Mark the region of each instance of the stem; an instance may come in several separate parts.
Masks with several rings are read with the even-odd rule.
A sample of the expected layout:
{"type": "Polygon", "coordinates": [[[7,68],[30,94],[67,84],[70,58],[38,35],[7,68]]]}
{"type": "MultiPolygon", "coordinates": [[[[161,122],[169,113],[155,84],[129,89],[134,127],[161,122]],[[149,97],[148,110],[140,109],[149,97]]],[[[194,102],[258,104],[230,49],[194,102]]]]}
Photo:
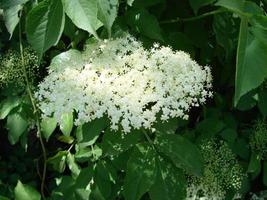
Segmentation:
{"type": "Polygon", "coordinates": [[[43,155],[44,163],[42,176],[41,185],[41,194],[43,199],[45,199],[44,191],[45,181],[47,166],[47,156],[45,146],[42,138],[41,131],[41,127],[40,123],[39,114],[35,101],[34,97],[33,99],[33,94],[31,88],[29,80],[27,73],[24,57],[24,54],[22,42],[22,37],[21,22],[19,22],[19,40],[20,52],[23,69],[23,74],[25,79],[26,85],[26,89],[30,99],[32,106],[33,110],[33,114],[34,114],[36,119],[37,133],[37,137],[39,138],[43,155]]]}
{"type": "Polygon", "coordinates": [[[193,17],[187,18],[179,18],[170,20],[162,21],[161,20],[160,24],[167,24],[181,22],[188,22],[197,20],[213,15],[226,12],[228,11],[223,9],[219,9],[221,10],[217,10],[205,13],[201,15],[193,17]]]}
{"type": "Polygon", "coordinates": [[[154,143],[147,133],[146,130],[142,129],[142,131],[144,134],[147,140],[154,150],[157,152],[157,150],[154,144],[154,143]]]}

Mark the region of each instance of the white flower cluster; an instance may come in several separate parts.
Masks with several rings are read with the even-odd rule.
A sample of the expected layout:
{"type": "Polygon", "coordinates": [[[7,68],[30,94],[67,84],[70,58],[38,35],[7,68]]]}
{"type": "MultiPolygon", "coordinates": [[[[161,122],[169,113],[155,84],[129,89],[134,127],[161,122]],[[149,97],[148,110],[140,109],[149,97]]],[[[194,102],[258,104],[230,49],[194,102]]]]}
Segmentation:
{"type": "Polygon", "coordinates": [[[166,121],[170,118],[179,117],[184,119],[188,119],[188,111],[193,106],[198,106],[205,102],[206,98],[211,96],[211,78],[210,68],[201,66],[194,62],[187,53],[180,51],[174,51],[169,47],[160,47],[157,43],[150,49],[145,49],[140,42],[136,41],[132,36],[128,35],[117,39],[94,42],[89,45],[82,55],[83,59],[75,62],[71,60],[64,66],[50,68],[49,74],[39,86],[39,91],[35,94],[40,103],[40,107],[45,117],[54,116],[60,122],[61,114],[72,112],[76,113],[76,125],[82,124],[104,116],[108,116],[111,122],[111,129],[116,130],[120,128],[125,132],[130,132],[132,128],[138,129],[142,127],[148,129],[152,129],[154,123],[158,120],[166,121]]]}

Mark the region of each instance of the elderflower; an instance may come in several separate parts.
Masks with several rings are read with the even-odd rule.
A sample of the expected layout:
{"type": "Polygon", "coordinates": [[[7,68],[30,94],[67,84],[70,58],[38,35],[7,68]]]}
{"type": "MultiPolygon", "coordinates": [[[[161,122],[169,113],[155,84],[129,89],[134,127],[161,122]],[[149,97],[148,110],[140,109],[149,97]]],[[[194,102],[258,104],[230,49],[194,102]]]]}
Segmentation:
{"type": "MultiPolygon", "coordinates": [[[[193,177],[195,176],[189,178],[189,185],[187,191],[188,199],[192,200],[197,199],[221,200],[225,199],[225,195],[227,190],[231,189],[237,192],[241,187],[243,179],[245,175],[242,170],[242,169],[231,150],[225,142],[221,141],[217,144],[215,140],[211,140],[205,142],[201,144],[200,149],[203,156],[204,162],[204,173],[203,177],[193,177]]],[[[237,200],[238,192],[235,197],[237,200]]]]}
{"type": "MultiPolygon", "coordinates": [[[[14,50],[9,50],[7,53],[0,57],[0,88],[6,87],[7,86],[11,84],[18,87],[24,87],[25,83],[24,71],[21,58],[20,53],[14,50]]],[[[32,82],[34,82],[38,73],[38,58],[34,52],[29,48],[25,48],[23,53],[26,70],[27,75],[32,82]]]]}
{"type": "Polygon", "coordinates": [[[188,54],[182,51],[175,51],[168,47],[160,47],[157,43],[150,49],[145,49],[142,44],[129,35],[123,37],[109,40],[91,42],[82,54],[82,60],[75,61],[66,56],[69,64],[50,67],[49,74],[39,86],[39,90],[36,94],[41,109],[44,117],[54,116],[59,123],[63,113],[76,112],[76,116],[75,124],[79,125],[107,115],[110,120],[110,125],[111,129],[117,130],[121,127],[124,132],[130,132],[132,128],[137,129],[143,127],[147,129],[153,129],[153,124],[158,120],[166,121],[171,118],[179,117],[187,120],[189,109],[193,106],[198,106],[206,101],[206,99],[212,95],[211,91],[211,75],[210,70],[207,66],[203,67],[192,60],[188,54]]]}
{"type": "Polygon", "coordinates": [[[266,159],[267,157],[267,125],[264,121],[260,120],[256,122],[253,129],[253,133],[250,138],[250,145],[253,151],[258,154],[258,156],[262,159],[266,159]]]}

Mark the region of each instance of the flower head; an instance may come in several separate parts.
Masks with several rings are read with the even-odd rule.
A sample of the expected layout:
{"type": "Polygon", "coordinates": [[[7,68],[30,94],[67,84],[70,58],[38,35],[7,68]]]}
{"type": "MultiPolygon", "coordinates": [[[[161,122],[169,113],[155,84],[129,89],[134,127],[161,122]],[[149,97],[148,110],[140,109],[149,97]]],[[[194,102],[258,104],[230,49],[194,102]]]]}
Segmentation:
{"type": "Polygon", "coordinates": [[[117,129],[121,128],[125,132],[130,132],[132,128],[138,129],[142,127],[152,129],[153,125],[157,120],[161,120],[165,121],[171,118],[178,117],[188,119],[188,112],[191,107],[204,103],[207,97],[211,96],[211,75],[209,67],[202,67],[192,60],[187,53],[180,51],[175,51],[168,47],[162,47],[155,45],[150,49],[145,49],[140,42],[136,40],[131,36],[128,35],[124,37],[110,40],[99,41],[91,43],[82,54],[83,61],[76,62],[71,61],[65,66],[50,69],[50,73],[40,85],[39,90],[36,95],[40,103],[40,107],[43,112],[44,117],[54,115],[59,122],[62,114],[75,111],[77,115],[75,123],[79,125],[107,115],[110,120],[112,129],[117,129]]]}

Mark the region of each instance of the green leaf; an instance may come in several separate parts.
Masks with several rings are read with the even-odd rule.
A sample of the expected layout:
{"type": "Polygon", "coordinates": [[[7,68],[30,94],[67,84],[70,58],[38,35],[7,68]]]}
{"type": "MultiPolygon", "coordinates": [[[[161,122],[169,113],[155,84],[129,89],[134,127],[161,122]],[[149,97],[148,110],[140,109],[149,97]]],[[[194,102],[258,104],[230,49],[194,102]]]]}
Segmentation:
{"type": "Polygon", "coordinates": [[[11,200],[9,198],[5,197],[0,195],[0,200],[11,200]]]}
{"type": "Polygon", "coordinates": [[[133,3],[133,7],[140,8],[142,8],[154,6],[158,4],[163,3],[166,1],[164,0],[144,0],[146,1],[142,0],[134,0],[133,3]]]}
{"type": "Polygon", "coordinates": [[[217,0],[189,0],[191,6],[195,14],[197,14],[198,10],[202,7],[206,5],[208,5],[216,1],[217,0]]]}
{"type": "Polygon", "coordinates": [[[235,12],[242,12],[244,8],[244,1],[242,0],[219,0],[215,5],[224,7],[235,12]]]}
{"type": "Polygon", "coordinates": [[[4,119],[9,114],[11,110],[17,107],[20,103],[20,99],[16,97],[9,97],[7,98],[1,102],[0,107],[0,119],[4,119]]]}
{"type": "Polygon", "coordinates": [[[267,90],[265,87],[263,90],[262,88],[259,92],[258,97],[258,107],[262,115],[265,117],[267,116],[267,90]]]}
{"type": "Polygon", "coordinates": [[[267,185],[267,162],[265,161],[263,165],[263,182],[266,187],[267,185]]]}
{"type": "Polygon", "coordinates": [[[162,159],[163,158],[159,158],[156,160],[157,168],[157,176],[154,184],[149,191],[149,194],[152,200],[160,200],[164,199],[165,200],[184,199],[186,198],[186,194],[187,182],[184,174],[182,170],[176,168],[166,160],[162,159]]]}
{"type": "Polygon", "coordinates": [[[60,173],[64,172],[66,165],[66,160],[68,152],[66,151],[58,151],[60,152],[56,152],[58,153],[52,157],[48,158],[47,163],[48,161],[48,164],[52,165],[53,169],[59,172],[60,173]]]}
{"type": "Polygon", "coordinates": [[[3,18],[4,16],[5,25],[7,29],[10,34],[10,38],[11,38],[16,27],[20,20],[19,15],[19,13],[22,8],[22,6],[21,5],[17,5],[12,7],[11,7],[5,10],[4,9],[4,13],[3,18]]]}
{"type": "Polygon", "coordinates": [[[78,140],[80,147],[84,147],[92,145],[95,143],[101,132],[102,131],[105,129],[108,124],[108,122],[107,118],[103,117],[99,119],[95,119],[94,121],[79,126],[76,132],[76,136],[78,140]]]}
{"type": "Polygon", "coordinates": [[[97,5],[97,0],[62,0],[64,8],[65,11],[68,16],[77,27],[86,31],[98,38],[96,31],[97,29],[98,24],[97,13],[98,12],[97,5]]]}
{"type": "Polygon", "coordinates": [[[71,113],[66,113],[61,116],[60,129],[63,133],[65,136],[69,136],[72,130],[73,126],[73,114],[71,113]]]}
{"type": "Polygon", "coordinates": [[[43,53],[51,47],[57,44],[62,34],[64,28],[65,20],[65,16],[63,11],[63,7],[61,1],[57,0],[45,0],[41,2],[28,13],[26,23],[26,27],[27,37],[29,42],[37,53],[40,58],[42,57],[43,53]]]}
{"type": "Polygon", "coordinates": [[[155,144],[159,152],[161,152],[167,156],[172,160],[176,167],[182,168],[187,171],[193,174],[197,175],[201,175],[203,172],[204,162],[203,164],[203,159],[199,150],[195,145],[185,138],[179,135],[171,134],[159,134],[156,139],[155,144]]]}
{"type": "Polygon", "coordinates": [[[0,0],[0,8],[6,10],[4,9],[8,9],[12,7],[24,4],[30,0],[0,0]]]}
{"type": "Polygon", "coordinates": [[[131,10],[127,12],[126,19],[128,24],[136,31],[152,39],[155,39],[163,42],[162,31],[156,18],[156,17],[151,14],[145,9],[131,9],[131,10]]]}
{"type": "Polygon", "coordinates": [[[56,118],[51,117],[53,118],[44,118],[41,122],[41,126],[42,134],[48,142],[48,140],[49,138],[56,128],[57,124],[56,120],[54,119],[56,118]]]}
{"type": "Polygon", "coordinates": [[[7,129],[9,130],[8,134],[8,138],[11,144],[13,144],[17,143],[20,137],[26,130],[28,126],[28,124],[27,120],[24,119],[20,113],[15,112],[9,115],[8,114],[7,123],[7,129]]]}
{"type": "Polygon", "coordinates": [[[16,186],[14,191],[15,193],[15,200],[41,200],[41,195],[33,188],[27,185],[22,184],[19,180],[16,186]]]}
{"type": "Polygon", "coordinates": [[[82,56],[81,52],[77,50],[73,49],[71,49],[58,55],[53,58],[49,67],[50,70],[55,71],[61,71],[66,69],[66,67],[79,66],[82,68],[83,67],[82,56]]]}
{"type": "Polygon", "coordinates": [[[66,159],[69,168],[72,173],[73,177],[76,178],[77,178],[80,172],[80,168],[75,161],[75,160],[74,156],[70,153],[68,153],[67,156],[67,161],[66,159]]]}
{"type": "Polygon", "coordinates": [[[126,151],[132,147],[136,144],[143,138],[143,134],[139,131],[132,131],[131,133],[127,134],[126,134],[119,132],[115,132],[108,130],[104,133],[102,144],[101,142],[101,147],[102,147],[104,155],[110,155],[114,156],[126,151]]]}
{"type": "Polygon", "coordinates": [[[118,0],[98,0],[98,16],[100,20],[104,25],[107,29],[109,34],[110,37],[111,35],[111,28],[114,22],[116,17],[117,17],[117,13],[119,4],[118,0]]]}
{"type": "Polygon", "coordinates": [[[57,137],[57,140],[63,143],[70,144],[72,144],[75,140],[72,136],[66,135],[59,135],[61,136],[57,137]]]}
{"type": "MultiPolygon", "coordinates": [[[[239,42],[237,52],[236,76],[235,91],[235,106],[236,106],[241,97],[252,89],[256,88],[264,81],[267,76],[267,59],[266,55],[267,49],[267,44],[263,43],[259,38],[253,36],[249,31],[248,22],[248,18],[244,17],[241,20],[239,38],[239,42]]],[[[263,31],[258,27],[254,27],[258,32],[263,31]]]]}
{"type": "Polygon", "coordinates": [[[253,177],[257,177],[260,174],[261,170],[261,161],[260,159],[255,152],[252,152],[249,163],[248,167],[247,172],[252,174],[253,177]]]}
{"type": "Polygon", "coordinates": [[[147,144],[142,144],[138,145],[137,145],[132,154],[127,164],[126,177],[124,183],[124,196],[126,200],[139,200],[143,195],[144,194],[149,191],[149,190],[154,183],[156,176],[157,172],[156,171],[156,154],[154,150],[147,144]]]}
{"type": "Polygon", "coordinates": [[[230,143],[234,143],[234,142],[238,135],[237,134],[236,130],[229,128],[227,128],[220,133],[221,137],[230,143]]]}
{"type": "Polygon", "coordinates": [[[127,4],[130,6],[132,6],[132,5],[135,0],[127,0],[127,4]]]}

